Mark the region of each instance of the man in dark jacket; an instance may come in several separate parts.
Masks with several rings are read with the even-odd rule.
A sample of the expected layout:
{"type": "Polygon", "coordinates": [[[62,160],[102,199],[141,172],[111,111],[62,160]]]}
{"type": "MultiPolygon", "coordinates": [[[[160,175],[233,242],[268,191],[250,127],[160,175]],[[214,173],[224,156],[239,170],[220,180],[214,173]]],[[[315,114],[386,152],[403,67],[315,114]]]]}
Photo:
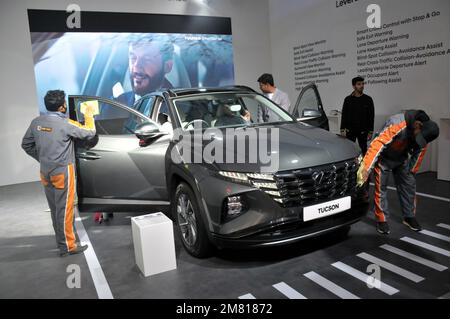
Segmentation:
{"type": "Polygon", "coordinates": [[[358,171],[358,185],[362,186],[367,180],[369,175],[373,169],[375,180],[375,215],[377,222],[377,231],[382,234],[389,234],[389,227],[387,221],[389,214],[387,196],[388,178],[392,171],[394,178],[404,219],[403,223],[415,232],[422,229],[416,219],[416,182],[415,175],[419,170],[427,149],[427,145],[439,136],[439,128],[435,122],[431,121],[428,115],[423,110],[409,110],[404,113],[398,114],[390,117],[381,131],[372,141],[358,171]]]}
{"type": "Polygon", "coordinates": [[[374,126],[374,106],[373,99],[369,96],[363,93],[364,89],[364,79],[361,77],[357,77],[351,80],[354,90],[351,95],[350,95],[345,98],[342,110],[341,131],[342,135],[346,137],[354,143],[357,139],[363,155],[365,155],[367,148],[367,142],[372,139],[372,137],[374,126]]]}

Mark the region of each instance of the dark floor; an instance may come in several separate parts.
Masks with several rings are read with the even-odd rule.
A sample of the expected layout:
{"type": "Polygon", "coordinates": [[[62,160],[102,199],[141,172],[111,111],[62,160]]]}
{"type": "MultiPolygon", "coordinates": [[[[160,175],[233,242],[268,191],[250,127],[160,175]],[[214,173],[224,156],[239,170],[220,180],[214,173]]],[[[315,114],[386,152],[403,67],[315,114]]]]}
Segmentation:
{"type": "MultiPolygon", "coordinates": [[[[333,235],[315,239],[280,248],[244,251],[220,251],[213,257],[203,260],[195,259],[186,253],[177,239],[176,244],[178,269],[145,279],[135,264],[129,215],[116,213],[114,220],[106,224],[96,225],[89,214],[81,214],[82,220],[98,258],[114,298],[228,298],[233,299],[249,294],[257,298],[288,298],[272,286],[283,282],[307,298],[339,298],[303,275],[312,271],[324,277],[336,285],[361,298],[438,298],[450,292],[450,278],[448,269],[439,271],[380,248],[384,243],[450,268],[450,244],[447,237],[435,238],[425,234],[410,232],[402,223],[396,193],[390,190],[389,196],[392,215],[390,236],[380,236],[375,231],[371,215],[352,227],[349,236],[333,235]],[[371,263],[355,255],[364,252],[425,278],[418,283],[382,268],[381,281],[399,291],[391,296],[380,290],[367,288],[367,284],[332,266],[332,264],[339,261],[364,273],[371,263]],[[404,236],[444,249],[438,253],[401,240],[404,236]]],[[[83,255],[59,259],[53,249],[54,239],[43,193],[38,182],[0,188],[0,298],[96,298],[97,294],[83,255]],[[67,289],[66,284],[68,264],[79,264],[81,269],[82,280],[80,289],[67,289]]],[[[443,223],[450,225],[450,202],[419,196],[417,214],[424,229],[450,237],[450,230],[436,225],[443,223]]],[[[435,174],[427,173],[418,176],[418,192],[450,198],[450,183],[436,181],[435,174]]]]}

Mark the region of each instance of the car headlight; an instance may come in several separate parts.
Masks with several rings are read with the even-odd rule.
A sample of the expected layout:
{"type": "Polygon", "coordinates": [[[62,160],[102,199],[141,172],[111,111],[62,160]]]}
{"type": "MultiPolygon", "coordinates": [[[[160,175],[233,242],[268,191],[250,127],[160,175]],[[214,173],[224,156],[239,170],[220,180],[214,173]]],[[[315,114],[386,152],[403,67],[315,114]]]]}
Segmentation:
{"type": "Polygon", "coordinates": [[[247,176],[252,179],[260,180],[264,180],[273,181],[275,180],[273,175],[271,174],[253,173],[248,173],[247,176]]]}
{"type": "Polygon", "coordinates": [[[243,182],[248,182],[248,178],[247,174],[243,173],[226,171],[219,171],[219,174],[225,177],[243,182]]]}
{"type": "Polygon", "coordinates": [[[232,179],[240,181],[252,183],[253,184],[257,184],[257,181],[262,181],[264,185],[266,181],[270,183],[268,184],[273,184],[269,182],[275,182],[275,178],[273,174],[255,173],[244,173],[228,171],[219,171],[218,173],[222,176],[232,179]]]}
{"type": "Polygon", "coordinates": [[[226,171],[219,171],[220,175],[233,180],[251,185],[257,188],[269,190],[278,190],[278,188],[274,175],[270,174],[256,173],[245,173],[226,171]]]}

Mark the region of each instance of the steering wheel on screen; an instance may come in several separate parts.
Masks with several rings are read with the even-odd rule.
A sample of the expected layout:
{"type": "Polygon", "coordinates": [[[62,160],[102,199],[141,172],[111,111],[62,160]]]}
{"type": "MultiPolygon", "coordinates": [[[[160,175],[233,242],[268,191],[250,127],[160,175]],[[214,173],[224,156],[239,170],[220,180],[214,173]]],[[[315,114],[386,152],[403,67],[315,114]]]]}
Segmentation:
{"type": "MultiPolygon", "coordinates": [[[[185,129],[190,128],[188,127],[196,123],[197,122],[198,122],[202,123],[202,127],[204,126],[203,124],[205,124],[207,128],[211,126],[204,120],[200,119],[196,119],[194,120],[193,120],[189,122],[185,125],[184,126],[183,128],[185,129]]],[[[194,126],[195,128],[195,125],[194,126]]]]}

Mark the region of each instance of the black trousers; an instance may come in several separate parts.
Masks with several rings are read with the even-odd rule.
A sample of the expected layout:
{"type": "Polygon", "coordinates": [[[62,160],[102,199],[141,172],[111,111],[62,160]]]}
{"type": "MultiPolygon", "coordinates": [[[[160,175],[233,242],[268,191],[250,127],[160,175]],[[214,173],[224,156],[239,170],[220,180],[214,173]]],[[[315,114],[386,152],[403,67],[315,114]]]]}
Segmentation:
{"type": "Polygon", "coordinates": [[[346,135],[347,139],[351,140],[352,142],[356,142],[357,139],[358,141],[358,143],[361,149],[363,156],[366,154],[367,150],[367,146],[368,142],[367,140],[368,136],[368,132],[358,132],[348,131],[346,135]]]}

